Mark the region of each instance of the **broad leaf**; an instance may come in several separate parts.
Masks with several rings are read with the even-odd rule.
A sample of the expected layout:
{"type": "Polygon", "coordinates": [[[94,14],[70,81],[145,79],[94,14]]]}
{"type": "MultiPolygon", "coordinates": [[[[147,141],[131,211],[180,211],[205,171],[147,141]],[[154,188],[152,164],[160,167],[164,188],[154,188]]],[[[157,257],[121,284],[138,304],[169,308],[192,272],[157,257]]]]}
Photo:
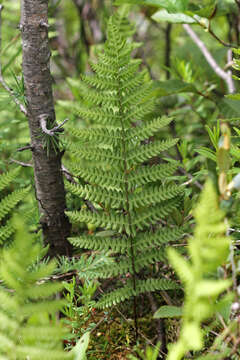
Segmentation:
{"type": "Polygon", "coordinates": [[[73,348],[71,352],[74,354],[74,360],[86,360],[86,352],[88,345],[90,337],[90,332],[88,332],[84,334],[77,343],[75,347],[73,348]]]}
{"type": "Polygon", "coordinates": [[[157,318],[172,318],[181,317],[182,315],[182,309],[181,307],[173,306],[162,306],[155,312],[154,316],[155,320],[157,318]]]}
{"type": "Polygon", "coordinates": [[[207,0],[209,1],[204,1],[199,5],[196,6],[195,4],[191,6],[190,4],[188,11],[189,9],[191,14],[192,15],[196,15],[201,17],[210,18],[214,13],[217,9],[216,8],[217,3],[216,0],[207,0]]]}
{"type": "Polygon", "coordinates": [[[157,7],[164,8],[170,12],[182,12],[187,10],[187,7],[189,0],[116,0],[115,4],[118,5],[126,3],[131,4],[156,6],[157,7]]]}
{"type": "Polygon", "coordinates": [[[151,18],[157,22],[159,22],[166,21],[172,23],[195,23],[196,21],[191,17],[182,13],[170,13],[166,10],[161,10],[157,12],[151,18]]]}
{"type": "Polygon", "coordinates": [[[231,280],[223,280],[219,281],[211,280],[204,280],[198,283],[196,287],[196,295],[199,297],[207,297],[205,296],[213,297],[217,296],[224,291],[228,289],[231,285],[231,280]]]}

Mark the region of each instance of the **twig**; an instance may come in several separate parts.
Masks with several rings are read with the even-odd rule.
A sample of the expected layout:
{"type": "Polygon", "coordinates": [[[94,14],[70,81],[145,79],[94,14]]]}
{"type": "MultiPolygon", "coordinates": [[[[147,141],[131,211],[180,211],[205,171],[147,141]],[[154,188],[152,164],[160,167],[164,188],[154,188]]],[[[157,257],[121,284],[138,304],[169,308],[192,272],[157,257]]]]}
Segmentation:
{"type": "Polygon", "coordinates": [[[169,79],[170,77],[170,71],[169,71],[171,64],[171,36],[172,24],[170,23],[168,23],[165,32],[165,62],[164,64],[166,68],[166,78],[169,79]]]}
{"type": "Polygon", "coordinates": [[[31,150],[34,148],[30,145],[25,145],[27,146],[24,146],[20,148],[19,148],[15,151],[20,152],[27,150],[31,150]]]}
{"type": "Polygon", "coordinates": [[[31,164],[22,162],[14,159],[10,159],[10,163],[11,162],[15,163],[24,167],[33,167],[33,165],[31,164]]]}
{"type": "Polygon", "coordinates": [[[66,118],[63,122],[52,129],[51,130],[51,131],[56,132],[62,131],[63,129],[62,128],[65,123],[70,119],[66,118]]]}
{"type": "Polygon", "coordinates": [[[62,164],[61,166],[61,170],[64,175],[69,182],[74,184],[78,184],[77,183],[74,178],[74,174],[73,176],[66,167],[62,164]]]}
{"type": "Polygon", "coordinates": [[[162,290],[161,289],[160,294],[165,301],[167,305],[171,306],[172,305],[173,305],[172,299],[170,297],[167,292],[168,291],[162,290]]]}
{"type": "MultiPolygon", "coordinates": [[[[228,68],[225,70],[227,70],[226,72],[228,76],[229,79],[231,79],[231,85],[233,85],[232,89],[232,93],[236,92],[235,91],[235,88],[232,76],[232,72],[231,67],[233,66],[230,66],[228,70],[228,68]]],[[[232,49],[228,49],[227,54],[227,64],[225,65],[228,65],[232,63],[233,65],[233,58],[232,49]]],[[[230,83],[229,84],[230,86],[230,83]]]]}
{"type": "Polygon", "coordinates": [[[47,130],[47,120],[48,116],[47,114],[43,114],[39,116],[40,120],[39,118],[41,128],[44,133],[50,136],[54,136],[56,132],[57,133],[62,132],[63,130],[62,126],[69,120],[67,119],[66,119],[60,124],[49,130],[48,128],[47,130]]]}
{"type": "Polygon", "coordinates": [[[227,229],[232,232],[236,232],[240,233],[240,230],[239,229],[229,228],[227,229]]]}
{"type": "MultiPolygon", "coordinates": [[[[232,275],[233,287],[236,292],[237,292],[237,271],[235,262],[234,257],[234,246],[232,242],[231,241],[230,248],[230,260],[232,271],[232,275]]],[[[226,232],[226,236],[229,236],[230,234],[231,228],[228,227],[226,232]]],[[[225,222],[227,223],[226,219],[225,222]]]]}
{"type": "Polygon", "coordinates": [[[232,275],[233,287],[236,292],[237,290],[237,271],[235,262],[234,257],[234,246],[232,243],[230,246],[230,259],[232,271],[232,275]]]}
{"type": "Polygon", "coordinates": [[[193,182],[201,191],[203,188],[203,187],[198,181],[194,179],[194,177],[183,168],[181,167],[179,167],[179,171],[183,174],[187,176],[190,180],[186,182],[183,184],[181,185],[187,185],[193,182]]]}
{"type": "MultiPolygon", "coordinates": [[[[166,335],[164,325],[164,320],[162,319],[155,319],[156,323],[157,338],[157,342],[160,342],[161,346],[161,350],[165,352],[166,350],[166,335]]],[[[146,294],[149,300],[150,305],[153,313],[155,313],[158,309],[158,307],[155,301],[154,297],[152,293],[149,292],[146,294]]]]}
{"type": "MultiPolygon", "coordinates": [[[[0,82],[5,90],[9,93],[15,103],[19,108],[22,113],[26,116],[27,116],[27,111],[23,104],[21,103],[15,95],[14,93],[9,87],[6,83],[3,77],[2,73],[2,69],[1,60],[0,62],[0,82]]],[[[3,5],[0,5],[0,54],[1,52],[2,34],[1,35],[2,21],[2,16],[3,5]]]]}
{"type": "Polygon", "coordinates": [[[229,93],[233,93],[235,92],[235,88],[233,80],[231,74],[229,71],[225,72],[217,63],[203,42],[187,23],[183,25],[183,26],[185,30],[195,43],[198,47],[202,53],[208,63],[217,75],[225,81],[227,86],[228,90],[229,93]]]}
{"type": "Polygon", "coordinates": [[[225,47],[233,48],[237,48],[238,46],[234,44],[230,43],[226,43],[225,41],[221,39],[212,31],[211,26],[211,22],[209,21],[207,27],[204,22],[199,21],[197,17],[194,17],[195,21],[206,31],[222,45],[225,47]]]}

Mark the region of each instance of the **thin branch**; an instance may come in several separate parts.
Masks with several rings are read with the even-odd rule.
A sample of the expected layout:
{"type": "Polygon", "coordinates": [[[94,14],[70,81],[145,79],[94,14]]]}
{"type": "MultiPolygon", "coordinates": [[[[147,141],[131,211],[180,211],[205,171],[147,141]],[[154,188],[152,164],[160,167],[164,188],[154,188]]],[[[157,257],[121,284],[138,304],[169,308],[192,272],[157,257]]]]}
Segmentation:
{"type": "Polygon", "coordinates": [[[225,47],[233,48],[237,48],[239,47],[235,44],[230,43],[226,43],[225,41],[221,39],[212,31],[211,27],[211,23],[209,20],[208,25],[207,27],[206,24],[200,21],[199,21],[197,17],[194,17],[195,21],[206,31],[222,45],[225,47]]]}
{"type": "Polygon", "coordinates": [[[63,174],[70,183],[77,184],[77,183],[74,178],[74,177],[64,165],[62,163],[61,168],[61,170],[63,174]]]}
{"type": "MultiPolygon", "coordinates": [[[[166,350],[166,336],[163,319],[157,319],[155,320],[156,324],[156,330],[158,338],[157,337],[157,342],[160,342],[161,346],[161,349],[164,353],[166,350]]],[[[149,292],[145,295],[147,295],[153,314],[158,310],[158,306],[157,306],[156,302],[152,293],[149,292]]]]}
{"type": "Polygon", "coordinates": [[[46,114],[42,114],[39,116],[40,120],[39,118],[41,128],[44,133],[50,136],[54,136],[55,134],[63,131],[63,130],[62,126],[69,120],[67,119],[66,119],[60,124],[49,130],[48,128],[47,130],[47,121],[48,115],[46,114]]]}
{"type": "Polygon", "coordinates": [[[25,146],[24,146],[20,148],[19,148],[15,151],[20,152],[27,150],[33,150],[33,147],[31,145],[27,145],[25,146]]]}
{"type": "MultiPolygon", "coordinates": [[[[6,83],[3,77],[2,73],[2,69],[1,60],[0,63],[0,82],[5,90],[7,91],[12,98],[15,103],[19,108],[22,113],[26,116],[27,116],[27,111],[23,104],[21,103],[15,95],[14,93],[9,87],[6,83]]],[[[2,34],[1,35],[2,21],[2,15],[3,5],[0,5],[0,54],[1,52],[2,34]]]]}
{"type": "Polygon", "coordinates": [[[70,119],[66,118],[64,121],[52,129],[51,130],[51,131],[56,132],[61,132],[64,130],[62,128],[65,123],[70,119]]]}
{"type": "Polygon", "coordinates": [[[235,92],[235,88],[233,80],[230,72],[229,71],[225,72],[217,63],[203,42],[187,23],[183,25],[183,26],[185,30],[192,39],[194,42],[198,47],[202,53],[208,63],[217,75],[225,81],[227,86],[228,90],[229,93],[233,93],[235,92]]]}
{"type": "Polygon", "coordinates": [[[178,168],[178,169],[182,174],[186,175],[189,179],[190,180],[182,184],[182,186],[185,186],[192,183],[193,182],[201,191],[203,188],[203,187],[198,181],[194,179],[194,177],[183,168],[181,167],[178,168]]]}
{"type": "Polygon", "coordinates": [[[10,162],[15,163],[24,167],[33,167],[33,165],[29,163],[25,163],[14,159],[10,159],[10,162]]]}
{"type": "Polygon", "coordinates": [[[165,32],[165,62],[164,64],[166,68],[166,78],[169,79],[170,79],[170,71],[169,71],[171,64],[171,36],[172,24],[170,23],[168,23],[165,32]]]}
{"type": "Polygon", "coordinates": [[[237,271],[235,262],[234,257],[234,246],[232,243],[230,246],[230,261],[232,270],[232,274],[233,286],[234,289],[237,293],[237,271]]]}
{"type": "MultiPolygon", "coordinates": [[[[233,287],[237,294],[237,271],[234,256],[234,246],[232,242],[231,241],[230,248],[230,260],[232,271],[232,275],[233,287]]],[[[226,236],[230,236],[230,234],[231,228],[228,227],[226,232],[226,236]]],[[[228,226],[228,223],[226,219],[225,221],[228,226]]]]}

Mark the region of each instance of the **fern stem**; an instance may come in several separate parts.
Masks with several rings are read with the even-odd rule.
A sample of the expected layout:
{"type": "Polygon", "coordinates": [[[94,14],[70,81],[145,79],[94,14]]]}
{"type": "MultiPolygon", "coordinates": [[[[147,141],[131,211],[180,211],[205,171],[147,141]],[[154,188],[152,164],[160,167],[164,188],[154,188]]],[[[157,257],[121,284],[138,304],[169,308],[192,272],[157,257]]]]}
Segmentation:
{"type": "MultiPolygon", "coordinates": [[[[119,85],[118,93],[119,105],[119,109],[121,125],[122,139],[122,150],[124,162],[124,189],[126,201],[126,209],[127,213],[130,232],[130,243],[131,259],[132,267],[133,285],[134,293],[136,290],[136,280],[135,257],[133,244],[132,229],[132,222],[129,203],[128,177],[127,165],[126,156],[125,132],[124,121],[123,123],[122,95],[120,90],[119,92],[120,86],[120,82],[119,85]]],[[[138,336],[138,322],[137,303],[137,299],[135,295],[134,294],[133,302],[134,322],[135,338],[135,342],[137,342],[138,336]]]]}

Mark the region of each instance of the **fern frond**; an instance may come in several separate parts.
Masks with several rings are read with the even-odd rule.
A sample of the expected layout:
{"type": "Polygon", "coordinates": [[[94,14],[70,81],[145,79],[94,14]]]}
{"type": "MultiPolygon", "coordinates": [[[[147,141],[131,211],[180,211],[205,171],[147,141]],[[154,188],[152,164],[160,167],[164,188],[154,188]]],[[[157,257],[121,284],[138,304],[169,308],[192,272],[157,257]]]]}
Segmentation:
{"type": "Polygon", "coordinates": [[[172,120],[172,118],[164,117],[161,118],[156,118],[146,123],[145,122],[143,126],[136,127],[131,133],[130,132],[132,139],[138,139],[138,141],[142,141],[156,134],[161,129],[169,124],[172,120]]]}
{"type": "Polygon", "coordinates": [[[136,290],[134,290],[132,286],[131,281],[128,281],[126,285],[123,287],[103,296],[99,302],[97,303],[96,307],[101,309],[115,305],[132,297],[138,295],[142,293],[155,291],[160,290],[174,290],[179,288],[178,284],[170,280],[164,279],[150,279],[146,280],[136,280],[136,290]]]}
{"type": "Polygon", "coordinates": [[[137,165],[142,163],[152,158],[153,157],[160,155],[160,153],[167,150],[175,145],[178,141],[178,139],[167,139],[169,140],[160,141],[156,141],[152,143],[145,145],[134,150],[130,150],[126,155],[127,164],[129,168],[130,168],[137,165]]]}
{"type": "MultiPolygon", "coordinates": [[[[97,269],[97,276],[100,278],[106,278],[113,277],[119,275],[127,274],[128,272],[132,272],[132,265],[130,260],[128,256],[126,257],[120,258],[118,257],[115,262],[116,266],[114,268],[113,264],[107,265],[104,266],[97,269]]],[[[135,262],[135,270],[138,272],[146,266],[152,264],[156,262],[164,261],[165,259],[164,253],[162,250],[158,251],[155,249],[147,251],[146,252],[137,256],[135,262]]],[[[129,243],[129,248],[130,246],[130,241],[129,243]]]]}
{"type": "Polygon", "coordinates": [[[69,168],[73,174],[74,173],[77,176],[82,178],[87,182],[101,186],[102,188],[113,189],[119,190],[122,189],[122,185],[124,184],[124,175],[122,171],[118,171],[114,169],[116,171],[103,169],[105,170],[104,172],[102,168],[93,167],[89,172],[89,168],[84,166],[83,164],[79,165],[80,164],[71,164],[69,168]]]}
{"type": "Polygon", "coordinates": [[[172,199],[183,192],[183,188],[182,188],[177,185],[171,184],[172,185],[152,186],[145,187],[142,191],[134,192],[130,195],[129,199],[129,203],[130,209],[137,208],[145,206],[154,205],[163,201],[172,199]]]}
{"type": "Polygon", "coordinates": [[[111,205],[112,208],[118,208],[125,205],[124,201],[125,201],[123,198],[119,197],[119,191],[118,191],[111,189],[103,189],[102,187],[101,192],[100,192],[98,187],[89,185],[84,186],[67,183],[66,187],[70,192],[83,198],[97,203],[104,204],[104,207],[108,207],[111,205]]]}
{"type": "Polygon", "coordinates": [[[182,329],[177,343],[172,346],[168,358],[170,360],[179,360],[183,358],[185,354],[192,350],[196,351],[201,350],[204,344],[203,337],[202,322],[212,317],[217,310],[215,304],[219,296],[231,286],[231,280],[217,277],[217,268],[227,260],[231,240],[226,235],[227,225],[224,219],[224,213],[219,207],[219,200],[212,183],[208,181],[201,195],[200,201],[194,213],[196,220],[196,227],[194,237],[190,238],[188,250],[190,257],[190,262],[185,259],[173,249],[168,250],[169,259],[183,283],[185,292],[185,297],[183,310],[182,329]]]}
{"type": "MultiPolygon", "coordinates": [[[[20,201],[24,199],[29,191],[30,187],[27,188],[16,190],[9,194],[4,196],[5,197],[0,197],[0,223],[3,219],[2,227],[0,224],[0,245],[3,245],[11,236],[14,232],[14,228],[12,226],[10,221],[6,222],[5,218],[10,215],[11,212],[16,206],[20,201]]],[[[5,190],[10,183],[16,178],[20,171],[20,167],[18,167],[13,169],[6,173],[0,175],[0,191],[5,190]]]]}
{"type": "MultiPolygon", "coordinates": [[[[131,249],[131,244],[128,239],[125,235],[118,236],[117,232],[112,231],[108,237],[104,235],[106,232],[88,235],[83,235],[79,237],[72,237],[68,240],[74,245],[80,248],[89,248],[95,250],[100,250],[110,251],[114,253],[120,253],[124,254],[131,249]]],[[[134,239],[133,247],[137,251],[141,251],[145,249],[156,248],[156,246],[161,246],[170,242],[176,241],[184,235],[184,228],[161,228],[155,232],[151,231],[147,232],[142,232],[138,233],[134,239]]]]}
{"type": "Polygon", "coordinates": [[[80,248],[84,248],[88,249],[109,251],[110,250],[115,253],[123,253],[123,255],[126,251],[130,249],[130,243],[127,242],[127,240],[126,236],[122,235],[122,237],[101,237],[97,235],[83,235],[80,237],[69,238],[69,241],[74,245],[80,248]]]}
{"type": "Polygon", "coordinates": [[[6,225],[0,227],[0,244],[1,246],[4,242],[5,241],[9,238],[10,238],[10,237],[14,232],[15,231],[10,222],[8,221],[6,224],[6,225]]]}
{"type": "Polygon", "coordinates": [[[50,317],[63,306],[63,300],[54,300],[53,296],[62,289],[62,285],[58,283],[41,282],[41,278],[37,276],[42,273],[46,274],[46,271],[56,266],[52,262],[50,267],[41,262],[40,266],[41,271],[35,272],[31,266],[39,257],[41,249],[39,245],[34,244],[33,240],[25,230],[22,221],[15,219],[14,226],[17,230],[13,246],[4,250],[2,254],[0,269],[0,274],[1,278],[4,282],[4,286],[10,287],[11,293],[4,287],[0,287],[0,357],[8,359],[16,358],[14,359],[30,358],[34,360],[43,359],[56,359],[60,360],[73,359],[73,355],[63,351],[62,342],[62,338],[65,331],[61,326],[50,317]]]}
{"type": "Polygon", "coordinates": [[[88,129],[69,129],[77,143],[68,142],[67,146],[74,160],[69,169],[81,179],[81,185],[66,184],[68,190],[79,197],[100,205],[102,209],[92,212],[83,208],[79,211],[67,211],[70,221],[90,223],[96,227],[96,233],[69,239],[71,243],[80,247],[103,251],[110,251],[112,261],[97,268],[95,273],[100,277],[115,277],[130,274],[131,278],[124,287],[109,294],[100,301],[100,307],[109,306],[147,291],[176,288],[176,284],[164,279],[154,279],[139,281],[136,275],[156,262],[165,262],[163,247],[169,242],[177,240],[183,233],[183,229],[171,229],[160,227],[159,223],[178,207],[184,187],[169,182],[168,177],[173,175],[178,164],[168,164],[165,160],[157,165],[150,166],[150,160],[173,147],[179,141],[175,139],[156,140],[155,135],[173,119],[166,117],[151,118],[155,105],[155,97],[152,84],[145,69],[139,72],[140,60],[131,59],[131,51],[137,45],[128,41],[124,28],[127,21],[117,12],[109,21],[106,41],[103,52],[98,53],[98,62],[92,65],[93,75],[81,77],[80,93],[81,103],[76,106],[79,115],[93,125],[88,129]]]}
{"type": "Polygon", "coordinates": [[[161,228],[154,232],[153,231],[143,232],[136,235],[134,242],[134,248],[137,250],[141,250],[148,249],[152,247],[160,246],[168,244],[168,243],[176,241],[181,238],[184,234],[184,229],[181,227],[171,228],[163,227],[165,228],[161,228]]]}
{"type": "Polygon", "coordinates": [[[103,212],[103,211],[95,213],[89,211],[85,209],[84,209],[80,211],[70,212],[67,211],[66,213],[73,222],[76,223],[82,222],[94,224],[97,227],[102,227],[111,230],[111,229],[116,230],[119,232],[126,231],[126,233],[130,234],[130,229],[127,217],[120,213],[119,214],[111,210],[107,212],[103,212]]]}
{"type": "Polygon", "coordinates": [[[146,166],[138,167],[135,171],[131,171],[128,176],[128,181],[131,185],[130,184],[130,188],[133,188],[138,185],[143,185],[161,180],[166,179],[172,175],[176,170],[178,166],[177,165],[177,164],[170,163],[168,164],[164,164],[154,165],[150,167],[146,166]]]}
{"type": "Polygon", "coordinates": [[[20,169],[19,167],[18,167],[11,170],[10,171],[0,175],[0,191],[1,191],[5,188],[16,178],[19,173],[20,169]]]}
{"type": "Polygon", "coordinates": [[[2,220],[22,199],[26,196],[30,189],[30,187],[27,187],[27,188],[16,190],[1,200],[0,205],[0,220],[2,220]]]}
{"type": "Polygon", "coordinates": [[[152,224],[156,223],[159,219],[163,219],[170,214],[171,214],[178,204],[178,202],[176,199],[172,199],[168,201],[163,201],[163,202],[157,205],[145,208],[145,211],[139,212],[135,217],[132,223],[134,225],[139,229],[142,230],[146,227],[149,227],[150,224],[152,224]]]}

